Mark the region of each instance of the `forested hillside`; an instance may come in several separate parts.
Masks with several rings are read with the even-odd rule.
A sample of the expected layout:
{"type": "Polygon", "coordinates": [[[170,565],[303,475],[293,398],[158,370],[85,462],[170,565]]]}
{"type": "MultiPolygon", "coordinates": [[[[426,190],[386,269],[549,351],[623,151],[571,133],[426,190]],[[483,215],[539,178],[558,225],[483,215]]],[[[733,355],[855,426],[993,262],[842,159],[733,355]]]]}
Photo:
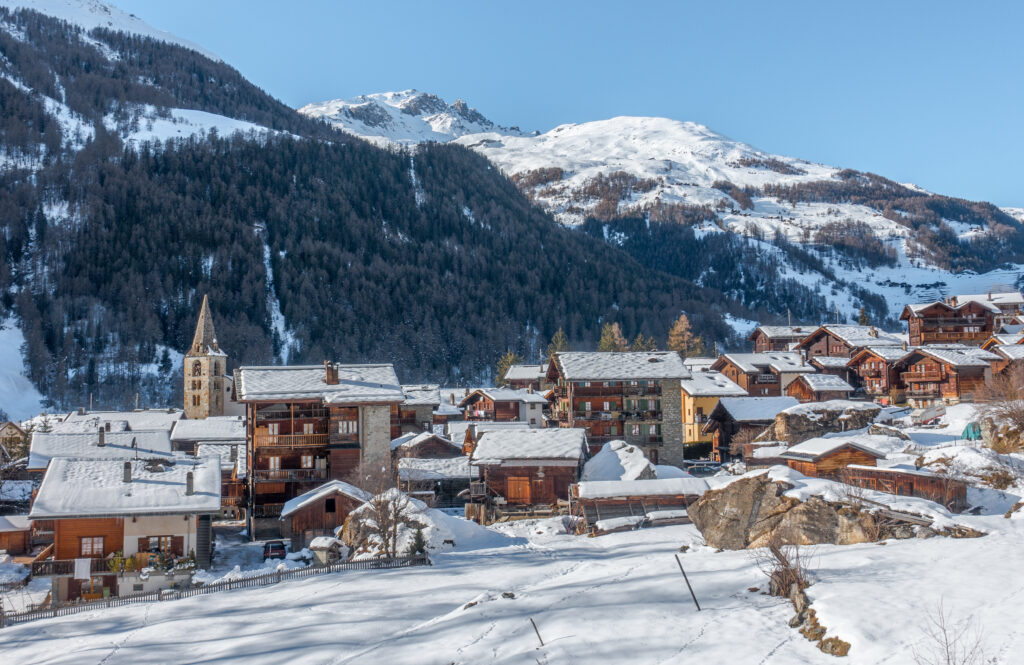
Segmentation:
{"type": "Polygon", "coordinates": [[[534,359],[557,328],[564,327],[574,347],[593,346],[603,322],[617,321],[629,337],[641,332],[663,339],[672,320],[684,310],[705,339],[727,342],[732,334],[721,314],[750,315],[715,289],[645,267],[615,246],[557,225],[482,157],[458,146],[425,145],[412,152],[381,150],[294,112],[245,81],[237,71],[183,47],[98,29],[90,33],[36,13],[0,10],[0,130],[5,167],[0,173],[0,305],[21,320],[31,380],[62,409],[92,400],[96,406],[161,404],[180,400],[179,352],[188,342],[202,293],[210,294],[221,345],[231,356],[231,364],[324,360],[394,362],[403,381],[486,382],[497,355],[509,348],[534,359]],[[221,136],[216,133],[163,143],[127,142],[161,121],[173,121],[177,109],[192,109],[267,126],[267,132],[221,136]],[[273,317],[278,301],[284,320],[273,317]]]}

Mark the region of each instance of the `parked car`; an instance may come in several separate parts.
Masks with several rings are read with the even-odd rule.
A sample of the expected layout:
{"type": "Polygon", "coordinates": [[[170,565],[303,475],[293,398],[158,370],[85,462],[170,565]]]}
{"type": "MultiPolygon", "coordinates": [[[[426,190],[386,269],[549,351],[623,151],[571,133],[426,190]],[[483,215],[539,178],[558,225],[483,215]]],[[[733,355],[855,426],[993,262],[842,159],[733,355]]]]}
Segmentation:
{"type": "Polygon", "coordinates": [[[263,555],[264,559],[268,559],[285,558],[287,553],[284,541],[280,540],[273,540],[265,542],[263,549],[263,555]]]}

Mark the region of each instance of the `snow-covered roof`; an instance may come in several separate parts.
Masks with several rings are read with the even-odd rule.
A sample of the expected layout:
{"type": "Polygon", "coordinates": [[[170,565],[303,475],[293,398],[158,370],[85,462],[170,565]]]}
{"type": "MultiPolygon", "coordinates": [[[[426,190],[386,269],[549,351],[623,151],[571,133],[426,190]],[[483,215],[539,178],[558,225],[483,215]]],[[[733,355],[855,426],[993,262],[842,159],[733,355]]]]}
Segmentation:
{"type": "Polygon", "coordinates": [[[258,366],[242,367],[236,370],[237,382],[237,397],[239,401],[267,401],[297,399],[320,399],[329,404],[348,404],[402,402],[406,397],[391,364],[369,364],[347,365],[334,364],[338,374],[338,384],[326,383],[325,369],[324,365],[296,366],[258,366]]]}
{"type": "Polygon", "coordinates": [[[425,441],[435,438],[453,447],[461,450],[462,442],[456,443],[442,436],[434,434],[433,432],[425,432],[415,433],[416,432],[403,435],[392,440],[389,447],[393,450],[401,447],[410,448],[415,446],[425,441]]]}
{"type": "Polygon", "coordinates": [[[343,546],[342,542],[337,538],[330,536],[317,536],[310,541],[308,548],[311,550],[327,550],[333,547],[339,546],[343,546]]]}
{"type": "Polygon", "coordinates": [[[498,422],[490,421],[451,421],[447,423],[448,439],[460,446],[465,441],[466,433],[471,426],[475,425],[477,429],[478,435],[486,432],[502,430],[522,430],[530,428],[529,423],[521,421],[498,422]]]}
{"type": "Polygon", "coordinates": [[[880,407],[872,402],[845,400],[847,399],[836,399],[819,402],[810,402],[801,404],[797,404],[784,409],[785,413],[791,415],[800,415],[819,414],[829,411],[839,411],[844,412],[854,410],[878,410],[880,407]]]}
{"type": "Polygon", "coordinates": [[[773,459],[779,456],[788,450],[788,446],[784,443],[780,444],[777,442],[769,442],[777,445],[757,445],[752,448],[751,453],[751,457],[755,459],[773,459]]]}
{"type": "Polygon", "coordinates": [[[360,502],[365,502],[373,498],[371,494],[355,486],[340,480],[331,480],[320,486],[295,497],[285,502],[281,514],[282,519],[310,504],[334,494],[341,494],[360,502]]]}
{"type": "Polygon", "coordinates": [[[545,429],[524,429],[489,431],[482,435],[473,453],[473,464],[495,464],[512,460],[579,460],[583,458],[586,441],[586,430],[581,428],[547,428],[545,429]]]}
{"type": "Polygon", "coordinates": [[[397,462],[398,477],[404,481],[443,480],[479,478],[480,472],[479,467],[471,466],[469,456],[459,456],[450,458],[434,459],[412,458],[400,458],[397,462]]]}
{"type": "Polygon", "coordinates": [[[1013,345],[1020,344],[1024,339],[1024,334],[1020,333],[1006,333],[1000,334],[993,335],[991,339],[995,340],[996,343],[1002,345],[1013,345]]]}
{"type": "MultiPolygon", "coordinates": [[[[819,356],[815,356],[808,361],[812,364],[824,368],[845,368],[848,363],[848,358],[843,357],[819,356]]],[[[900,348],[898,347],[880,347],[883,348],[900,348]]]]}
{"type": "Polygon", "coordinates": [[[711,367],[717,359],[712,357],[686,357],[683,361],[684,366],[692,372],[702,372],[709,371],[711,367]]]}
{"type": "Polygon", "coordinates": [[[907,474],[928,477],[938,477],[936,473],[927,469],[921,468],[908,464],[894,464],[883,466],[876,466],[851,464],[846,468],[891,473],[907,474]]]}
{"type": "Polygon", "coordinates": [[[73,518],[77,517],[212,513],[219,512],[221,500],[221,476],[220,461],[216,458],[160,460],[137,460],[56,458],[50,463],[30,512],[31,519],[73,518]],[[190,496],[186,491],[186,475],[192,471],[194,491],[190,496]],[[131,481],[124,483],[124,466],[127,462],[131,468],[131,481]]]}
{"type": "Polygon", "coordinates": [[[219,457],[222,471],[234,471],[236,479],[246,478],[247,473],[247,447],[244,442],[236,444],[227,443],[220,441],[209,442],[199,441],[196,447],[196,457],[219,457]],[[237,455],[235,463],[231,462],[231,454],[234,445],[237,455]]]}
{"type": "MultiPolygon", "coordinates": [[[[906,356],[909,351],[917,347],[910,347],[905,349],[901,346],[870,346],[862,349],[861,353],[868,352],[887,362],[895,362],[906,356]]],[[[847,364],[853,361],[852,357],[847,364]]],[[[846,361],[845,357],[840,359],[846,361]]],[[[858,357],[860,353],[853,357],[858,357]]]]}
{"type": "Polygon", "coordinates": [[[30,530],[30,526],[29,516],[25,514],[19,514],[17,515],[0,515],[0,533],[10,532],[25,531],[30,530]]]}
{"type": "Polygon", "coordinates": [[[701,495],[708,490],[708,482],[701,478],[689,477],[691,478],[676,478],[622,481],[597,481],[581,482],[577,484],[577,497],[582,499],[621,498],[636,496],[701,495]]]}
{"type": "Polygon", "coordinates": [[[245,441],[246,436],[245,421],[244,416],[219,416],[203,419],[187,420],[185,419],[178,421],[171,433],[171,441],[245,441]]]}
{"type": "Polygon", "coordinates": [[[848,383],[840,377],[829,374],[802,374],[797,380],[805,383],[812,392],[851,392],[855,389],[848,383]]]}
{"type": "Polygon", "coordinates": [[[965,294],[952,296],[953,302],[957,304],[968,301],[974,301],[988,304],[989,303],[999,306],[1024,306],[1024,294],[1018,291],[1008,291],[1006,292],[996,292],[981,294],[965,294]]]}
{"type": "Polygon", "coordinates": [[[545,377],[547,370],[547,363],[543,364],[517,364],[509,367],[504,376],[505,381],[516,380],[539,380],[545,377]]]}
{"type": "Polygon", "coordinates": [[[146,430],[162,430],[170,432],[184,416],[183,411],[176,409],[144,409],[135,411],[88,411],[84,413],[72,412],[62,421],[52,426],[52,432],[95,432],[109,421],[112,431],[131,430],[135,431],[146,430]]]}
{"type": "Polygon", "coordinates": [[[718,371],[704,371],[695,373],[691,377],[679,380],[682,391],[691,396],[744,396],[748,393],[737,384],[718,371]]]}
{"type": "Polygon", "coordinates": [[[984,300],[973,298],[969,298],[951,303],[940,301],[935,301],[924,303],[906,304],[906,309],[916,316],[929,309],[937,306],[944,310],[952,312],[962,309],[973,303],[981,306],[989,311],[998,313],[1001,310],[994,304],[984,300]]]}
{"type": "Polygon", "coordinates": [[[863,437],[854,438],[838,437],[834,438],[816,437],[793,446],[780,455],[781,458],[799,460],[815,460],[845,447],[849,446],[867,453],[877,458],[885,458],[885,452],[874,448],[863,442],[863,437]]]}
{"type": "Polygon", "coordinates": [[[685,378],[691,375],[678,353],[670,351],[662,352],[560,352],[555,354],[556,362],[566,380],[635,380],[685,378]]]}
{"type": "Polygon", "coordinates": [[[93,459],[123,459],[136,457],[172,456],[171,439],[167,431],[157,430],[155,431],[133,431],[105,432],[103,436],[105,445],[99,446],[99,432],[76,433],[34,432],[31,442],[28,469],[44,469],[53,458],[66,457],[93,459]]]}
{"type": "Polygon", "coordinates": [[[776,352],[752,353],[735,353],[725,354],[721,357],[727,360],[746,373],[761,372],[766,368],[771,368],[780,373],[815,372],[816,368],[806,363],[800,353],[791,351],[780,351],[776,352]]]}
{"type": "Polygon", "coordinates": [[[406,406],[411,406],[428,405],[436,407],[440,406],[442,402],[438,384],[421,384],[419,385],[405,385],[401,386],[405,398],[401,405],[406,406]]]}
{"type": "Polygon", "coordinates": [[[923,346],[905,354],[904,360],[915,353],[923,354],[955,367],[989,367],[993,361],[1000,360],[999,356],[991,352],[975,347],[964,346],[957,348],[937,346],[923,346]]]}
{"type": "Polygon", "coordinates": [[[795,397],[785,396],[778,397],[727,397],[720,399],[718,406],[728,412],[735,421],[742,422],[749,422],[772,421],[778,413],[788,408],[799,405],[798,401],[795,397]]]}
{"type": "Polygon", "coordinates": [[[631,445],[621,440],[616,440],[605,443],[597,454],[585,463],[581,477],[581,481],[634,480],[644,477],[656,477],[656,472],[654,467],[639,447],[631,445]]]}
{"type": "MultiPolygon", "coordinates": [[[[883,331],[872,326],[850,325],[824,325],[819,330],[829,333],[853,348],[859,348],[871,346],[901,345],[907,341],[907,335],[903,333],[892,333],[883,331]]],[[[798,346],[804,346],[810,341],[811,336],[807,336],[798,346]]]]}
{"type": "Polygon", "coordinates": [[[1012,344],[1010,345],[998,345],[993,348],[994,352],[1009,360],[1017,360],[1024,359],[1024,345],[1016,344],[1012,344]]]}
{"type": "Polygon", "coordinates": [[[752,339],[760,332],[770,339],[775,339],[798,340],[808,335],[816,330],[816,326],[792,326],[770,325],[757,326],[747,339],[752,339]]]}
{"type": "Polygon", "coordinates": [[[466,406],[468,401],[478,395],[482,395],[493,401],[511,401],[540,404],[544,404],[548,403],[541,393],[531,391],[527,389],[493,388],[481,388],[471,392],[468,396],[464,397],[459,404],[460,408],[466,406]]]}

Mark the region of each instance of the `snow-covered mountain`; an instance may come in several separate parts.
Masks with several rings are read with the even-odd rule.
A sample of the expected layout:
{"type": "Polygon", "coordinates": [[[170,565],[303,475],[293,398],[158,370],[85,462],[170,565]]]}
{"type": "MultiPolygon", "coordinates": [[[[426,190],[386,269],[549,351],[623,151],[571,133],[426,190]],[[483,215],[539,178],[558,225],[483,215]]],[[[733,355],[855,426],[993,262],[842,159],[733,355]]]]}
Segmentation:
{"type": "MultiPolygon", "coordinates": [[[[410,93],[383,93],[362,98],[369,108],[386,107],[385,120],[368,127],[349,118],[350,106],[331,114],[324,109],[333,102],[303,107],[306,114],[325,118],[350,132],[379,141],[451,140],[485,155],[534,200],[564,224],[576,227],[588,219],[617,223],[630,219],[685,222],[699,234],[730,232],[762,246],[763,252],[779,254],[785,268],[778,278],[792,278],[825,296],[830,311],[837,310],[846,318],[854,317],[863,303],[864,289],[885,299],[893,316],[905,301],[937,297],[952,292],[976,292],[1013,285],[1020,277],[1024,266],[990,261],[985,271],[973,269],[985,259],[972,262],[948,254],[950,246],[962,254],[988,254],[980,241],[995,242],[1001,227],[1024,223],[1024,209],[1006,209],[939,196],[914,185],[892,182],[881,177],[767,152],[715,132],[702,124],[652,117],[619,117],[593,122],[561,125],[549,131],[529,135],[500,128],[474,133],[470,124],[457,131],[414,132],[391,117],[402,118],[401,101],[389,106],[376,100],[409,99],[410,93]],[[853,260],[835,239],[866,232],[869,237],[854,239],[853,244],[870,243],[881,261],[853,260]],[[779,247],[779,237],[807,251],[822,262],[819,269],[793,266],[779,247]]],[[[629,230],[606,228],[605,239],[626,246],[629,230]]],[[[423,93],[415,93],[420,98],[438,99],[423,93]]]]}
{"type": "Polygon", "coordinates": [[[83,28],[87,31],[97,28],[136,34],[191,49],[217,62],[221,59],[210,51],[194,43],[153,27],[141,19],[110,4],[96,0],[0,0],[0,5],[14,9],[30,9],[65,21],[83,28]]]}
{"type": "Polygon", "coordinates": [[[298,110],[304,115],[325,119],[340,128],[378,144],[398,143],[411,144],[427,141],[446,142],[468,135],[490,132],[503,136],[525,136],[518,127],[504,127],[497,125],[460,99],[451,104],[435,95],[411,89],[403,91],[364,95],[351,99],[339,99],[306,105],[298,110]]]}

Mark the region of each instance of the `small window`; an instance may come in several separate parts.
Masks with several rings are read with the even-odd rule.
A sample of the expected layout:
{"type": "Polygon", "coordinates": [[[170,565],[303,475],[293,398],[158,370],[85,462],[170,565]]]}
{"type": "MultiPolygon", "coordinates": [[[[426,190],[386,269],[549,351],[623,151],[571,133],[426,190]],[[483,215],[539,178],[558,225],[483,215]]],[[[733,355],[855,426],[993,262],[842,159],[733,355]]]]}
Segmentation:
{"type": "Polygon", "coordinates": [[[325,513],[336,513],[336,498],[329,498],[325,500],[325,513]]]}
{"type": "Polygon", "coordinates": [[[358,421],[351,420],[338,421],[338,434],[358,434],[358,421]]]}
{"type": "Polygon", "coordinates": [[[301,468],[305,469],[309,469],[313,468],[314,464],[314,459],[313,455],[301,455],[301,468]]]}
{"type": "Polygon", "coordinates": [[[104,537],[82,537],[80,540],[80,555],[83,557],[101,557],[104,553],[104,537]]]}

